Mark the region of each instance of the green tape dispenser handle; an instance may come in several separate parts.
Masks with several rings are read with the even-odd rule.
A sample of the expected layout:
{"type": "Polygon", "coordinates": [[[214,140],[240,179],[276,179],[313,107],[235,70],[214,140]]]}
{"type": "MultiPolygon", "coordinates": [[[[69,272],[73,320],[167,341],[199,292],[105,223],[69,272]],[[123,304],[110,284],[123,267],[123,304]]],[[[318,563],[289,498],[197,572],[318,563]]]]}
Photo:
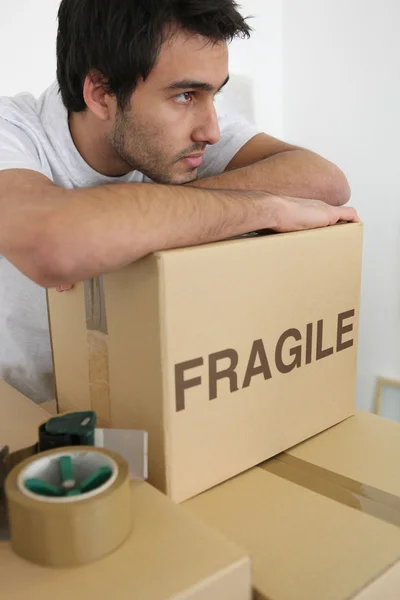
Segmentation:
{"type": "Polygon", "coordinates": [[[59,459],[59,466],[60,484],[58,485],[36,478],[28,480],[24,483],[28,490],[38,495],[50,497],[75,496],[82,495],[92,491],[103,485],[112,475],[112,469],[107,466],[100,467],[90,474],[78,484],[75,478],[74,473],[73,463],[70,456],[64,456],[59,459]]]}
{"type": "Polygon", "coordinates": [[[67,446],[94,446],[95,440],[96,416],[95,412],[91,411],[81,411],[68,413],[51,418],[39,427],[39,437],[38,450],[41,452],[56,448],[61,448],[67,446]]]}
{"type": "MultiPolygon", "coordinates": [[[[39,428],[39,452],[57,448],[76,446],[94,446],[95,439],[96,415],[92,410],[83,412],[73,412],[51,418],[39,428]]],[[[36,478],[25,481],[26,488],[38,495],[50,497],[75,496],[85,494],[98,488],[112,476],[112,468],[105,466],[97,469],[78,484],[74,474],[73,462],[70,456],[65,455],[59,459],[59,468],[60,484],[58,485],[36,478]]]]}

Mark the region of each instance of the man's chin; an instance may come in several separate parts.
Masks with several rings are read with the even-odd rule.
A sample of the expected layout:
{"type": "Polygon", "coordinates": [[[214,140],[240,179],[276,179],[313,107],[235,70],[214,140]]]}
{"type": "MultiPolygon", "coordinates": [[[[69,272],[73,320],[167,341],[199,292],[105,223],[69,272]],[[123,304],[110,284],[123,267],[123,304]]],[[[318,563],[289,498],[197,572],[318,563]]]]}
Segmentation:
{"type": "Polygon", "coordinates": [[[182,185],[191,183],[197,180],[198,174],[198,170],[196,169],[187,173],[179,175],[174,175],[171,179],[171,185],[182,185]]]}
{"type": "Polygon", "coordinates": [[[198,168],[189,170],[181,173],[175,172],[171,172],[163,174],[159,173],[157,174],[148,174],[147,176],[155,183],[167,185],[182,185],[191,183],[197,180],[198,176],[198,168]]]}

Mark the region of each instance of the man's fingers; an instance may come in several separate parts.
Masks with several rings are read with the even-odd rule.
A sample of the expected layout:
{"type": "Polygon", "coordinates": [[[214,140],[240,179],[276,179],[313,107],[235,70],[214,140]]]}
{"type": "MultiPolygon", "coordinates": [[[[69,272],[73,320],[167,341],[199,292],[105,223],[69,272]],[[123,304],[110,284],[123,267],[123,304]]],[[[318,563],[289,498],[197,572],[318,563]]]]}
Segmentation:
{"type": "Polygon", "coordinates": [[[345,222],[352,222],[356,223],[360,222],[360,219],[355,209],[350,207],[341,207],[339,208],[335,208],[336,216],[338,221],[345,222]]]}
{"type": "Polygon", "coordinates": [[[72,284],[65,284],[67,285],[58,286],[56,289],[57,292],[63,292],[68,291],[72,289],[73,289],[74,285],[72,284]]]}

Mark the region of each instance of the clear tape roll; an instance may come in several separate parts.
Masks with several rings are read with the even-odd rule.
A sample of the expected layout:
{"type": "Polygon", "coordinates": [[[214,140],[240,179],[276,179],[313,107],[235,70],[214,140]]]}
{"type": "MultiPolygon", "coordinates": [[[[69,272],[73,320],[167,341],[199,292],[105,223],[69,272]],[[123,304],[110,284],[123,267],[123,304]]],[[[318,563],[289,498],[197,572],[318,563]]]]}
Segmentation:
{"type": "Polygon", "coordinates": [[[129,471],[127,463],[120,455],[106,449],[77,446],[47,451],[29,458],[17,465],[8,475],[5,482],[5,490],[10,528],[12,548],[17,555],[42,566],[59,567],[80,566],[97,560],[111,553],[123,544],[129,536],[132,528],[132,510],[129,471]],[[100,467],[106,466],[111,468],[112,473],[109,479],[94,490],[76,496],[47,497],[34,493],[27,488],[25,482],[33,478],[39,479],[53,485],[60,483],[59,459],[66,456],[71,457],[77,484],[100,467]]]}

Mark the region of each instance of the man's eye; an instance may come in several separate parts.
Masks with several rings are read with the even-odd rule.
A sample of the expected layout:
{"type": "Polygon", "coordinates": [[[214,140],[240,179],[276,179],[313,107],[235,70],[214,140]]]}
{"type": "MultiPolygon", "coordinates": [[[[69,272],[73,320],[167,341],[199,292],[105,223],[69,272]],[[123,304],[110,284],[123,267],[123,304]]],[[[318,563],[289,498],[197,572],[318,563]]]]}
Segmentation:
{"type": "Polygon", "coordinates": [[[183,104],[187,104],[191,102],[193,99],[193,92],[185,92],[175,97],[175,100],[179,103],[183,104]]]}

